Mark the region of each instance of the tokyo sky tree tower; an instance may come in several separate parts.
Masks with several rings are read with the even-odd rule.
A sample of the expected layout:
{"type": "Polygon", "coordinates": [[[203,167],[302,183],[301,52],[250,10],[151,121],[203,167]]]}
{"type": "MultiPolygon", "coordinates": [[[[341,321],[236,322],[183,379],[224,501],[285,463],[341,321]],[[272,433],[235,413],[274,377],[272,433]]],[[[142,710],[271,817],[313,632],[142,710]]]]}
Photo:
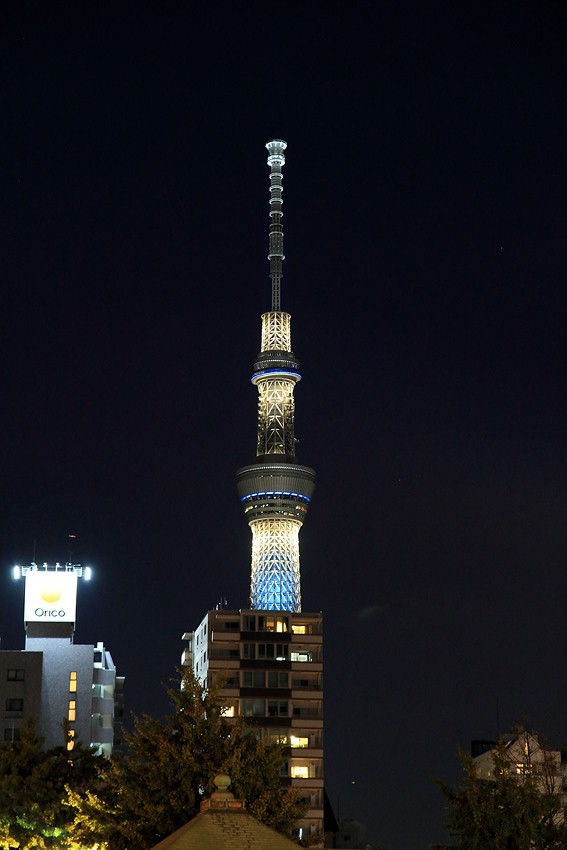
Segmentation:
{"type": "Polygon", "coordinates": [[[274,139],[266,145],[270,170],[270,208],[269,253],[272,300],[271,310],[262,315],[261,350],[253,365],[252,383],[258,388],[258,433],[256,462],[237,471],[237,486],[252,533],[251,609],[301,612],[299,546],[299,531],[303,523],[314,488],[315,471],[297,463],[295,453],[294,416],[294,386],[301,379],[298,362],[291,350],[291,315],[282,311],[280,303],[283,253],[282,202],[282,168],[285,162],[286,142],[274,139]]]}

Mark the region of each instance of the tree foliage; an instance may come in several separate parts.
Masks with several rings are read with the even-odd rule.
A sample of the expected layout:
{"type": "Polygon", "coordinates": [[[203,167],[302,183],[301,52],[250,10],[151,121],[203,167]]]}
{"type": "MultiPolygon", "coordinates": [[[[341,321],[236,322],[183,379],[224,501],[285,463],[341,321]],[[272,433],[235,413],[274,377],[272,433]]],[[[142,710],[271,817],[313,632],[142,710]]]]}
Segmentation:
{"type": "Polygon", "coordinates": [[[279,778],[282,750],[279,744],[268,745],[257,739],[252,730],[239,720],[227,720],[219,705],[217,688],[204,690],[191,672],[186,672],[182,687],[170,690],[173,712],[162,721],[146,715],[135,719],[133,732],[126,736],[127,756],[107,760],[102,771],[102,785],[97,790],[71,793],[70,800],[75,812],[74,836],[88,847],[117,850],[135,847],[139,850],[151,847],[183,825],[198,813],[201,800],[215,790],[212,779],[221,772],[227,773],[232,779],[231,792],[246,801],[248,810],[262,822],[285,833],[306,812],[295,790],[281,788],[279,778]]]}
{"type": "Polygon", "coordinates": [[[78,742],[70,752],[63,746],[43,750],[43,740],[38,736],[34,720],[30,719],[21,727],[21,740],[0,744],[0,849],[5,850],[47,850],[51,848],[68,848],[72,850],[80,850],[71,834],[73,814],[65,804],[68,787],[80,794],[97,782],[99,758],[78,742]]]}
{"type": "Polygon", "coordinates": [[[445,797],[448,813],[446,828],[456,844],[437,846],[436,850],[522,850],[567,850],[567,829],[563,820],[559,787],[557,783],[557,766],[544,750],[536,771],[528,761],[519,774],[511,763],[506,743],[501,740],[493,752],[493,769],[489,778],[481,777],[472,758],[465,753],[460,756],[465,774],[455,790],[441,782],[437,782],[445,797]]]}

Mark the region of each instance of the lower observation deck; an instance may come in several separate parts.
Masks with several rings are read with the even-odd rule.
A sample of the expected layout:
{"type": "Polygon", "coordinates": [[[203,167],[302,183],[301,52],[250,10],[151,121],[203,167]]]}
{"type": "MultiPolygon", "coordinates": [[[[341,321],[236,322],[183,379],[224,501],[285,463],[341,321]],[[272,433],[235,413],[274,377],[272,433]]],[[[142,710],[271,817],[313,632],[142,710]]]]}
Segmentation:
{"type": "Polygon", "coordinates": [[[313,469],[295,464],[283,463],[262,463],[244,467],[238,470],[236,475],[238,491],[248,520],[272,517],[294,519],[303,522],[315,488],[315,473],[313,469]]]}

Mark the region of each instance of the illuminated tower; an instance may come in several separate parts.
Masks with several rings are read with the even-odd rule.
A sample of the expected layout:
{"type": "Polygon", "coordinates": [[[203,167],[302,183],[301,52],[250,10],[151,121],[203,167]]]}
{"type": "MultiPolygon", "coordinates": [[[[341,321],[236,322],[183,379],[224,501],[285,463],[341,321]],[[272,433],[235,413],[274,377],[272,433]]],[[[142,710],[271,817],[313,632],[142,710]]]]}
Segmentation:
{"type": "Polygon", "coordinates": [[[272,295],[271,310],[262,316],[261,350],[254,364],[252,381],[258,390],[258,438],[256,462],[237,471],[238,490],[253,534],[250,608],[229,610],[226,600],[207,612],[195,631],[183,633],[186,644],[180,663],[191,668],[203,685],[220,687],[218,693],[225,717],[240,717],[267,743],[277,742],[284,747],[280,773],[283,785],[295,789],[307,808],[305,815],[294,827],[295,837],[322,840],[324,829],[323,702],[323,613],[301,611],[299,534],[314,488],[315,471],[296,462],[295,452],[293,388],[300,379],[298,363],[291,350],[290,315],[282,310],[280,304],[283,252],[282,207],[282,171],[286,143],[277,139],[267,144],[270,173],[270,209],[269,254],[272,295]]]}
{"type": "Polygon", "coordinates": [[[281,310],[281,287],[283,254],[282,170],[285,160],[286,142],[274,139],[266,145],[270,170],[270,204],[269,255],[272,298],[271,311],[262,314],[261,349],[253,365],[252,383],[258,388],[258,430],[256,462],[237,471],[237,483],[239,494],[252,532],[251,609],[301,612],[299,535],[314,488],[315,471],[297,463],[295,454],[294,413],[294,387],[300,379],[299,364],[291,349],[291,315],[281,310]]]}

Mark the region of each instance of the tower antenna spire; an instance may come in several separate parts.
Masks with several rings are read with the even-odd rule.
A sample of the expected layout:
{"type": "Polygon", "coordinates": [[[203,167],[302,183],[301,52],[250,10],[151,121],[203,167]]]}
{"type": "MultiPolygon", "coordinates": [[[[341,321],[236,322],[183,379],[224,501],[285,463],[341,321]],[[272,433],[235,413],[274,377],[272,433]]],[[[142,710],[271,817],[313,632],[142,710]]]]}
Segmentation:
{"type": "Polygon", "coordinates": [[[282,223],[283,213],[283,187],[282,183],[283,177],[282,169],[285,162],[284,152],[287,146],[285,141],[276,139],[265,144],[269,154],[267,162],[270,167],[270,210],[269,247],[270,275],[272,283],[272,300],[271,311],[281,311],[281,280],[283,276],[282,263],[285,258],[283,251],[283,227],[282,223]]]}

